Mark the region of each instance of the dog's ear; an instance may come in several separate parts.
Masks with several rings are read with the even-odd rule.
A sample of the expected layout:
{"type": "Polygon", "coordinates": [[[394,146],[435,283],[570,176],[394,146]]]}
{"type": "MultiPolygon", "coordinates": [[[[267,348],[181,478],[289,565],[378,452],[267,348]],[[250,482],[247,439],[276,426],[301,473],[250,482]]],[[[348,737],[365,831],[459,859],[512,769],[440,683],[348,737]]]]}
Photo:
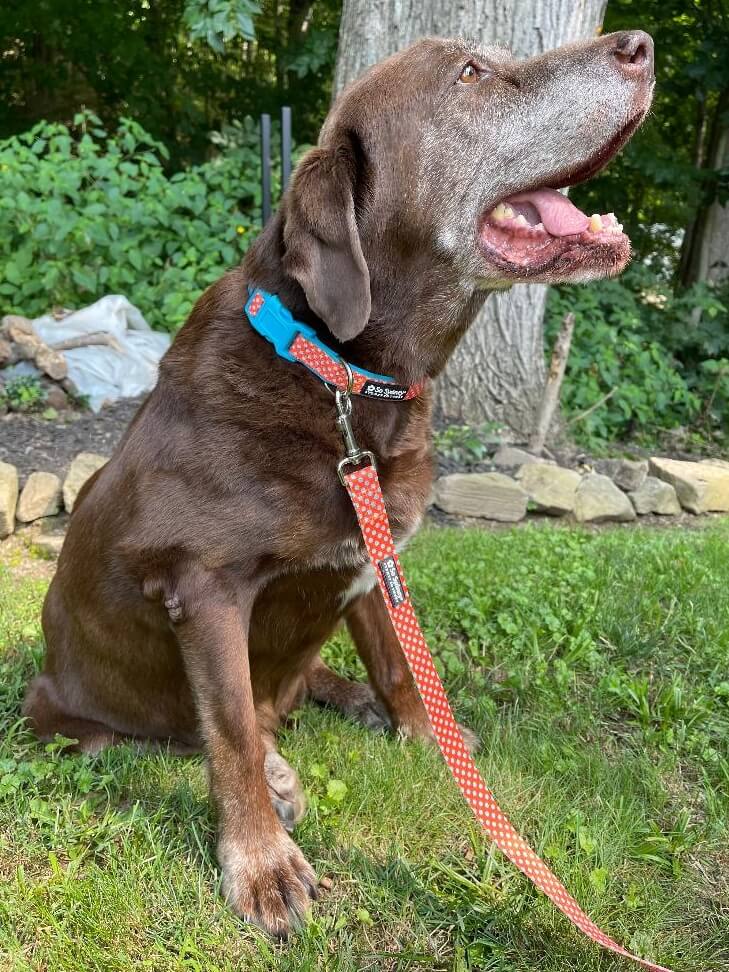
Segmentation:
{"type": "Polygon", "coordinates": [[[314,148],[298,165],[287,198],[284,228],[284,270],[302,286],[310,306],[340,341],[348,341],[360,333],[369,319],[371,308],[369,271],[363,255],[356,219],[353,195],[354,162],[346,147],[332,149],[314,148]]]}

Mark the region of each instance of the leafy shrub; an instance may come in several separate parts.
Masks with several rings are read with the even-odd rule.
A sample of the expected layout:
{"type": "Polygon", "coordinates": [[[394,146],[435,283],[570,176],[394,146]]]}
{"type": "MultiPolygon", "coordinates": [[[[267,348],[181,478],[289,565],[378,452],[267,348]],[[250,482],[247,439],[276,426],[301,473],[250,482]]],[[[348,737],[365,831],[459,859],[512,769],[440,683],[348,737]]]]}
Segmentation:
{"type": "Polygon", "coordinates": [[[40,409],[45,402],[47,394],[39,379],[33,376],[23,375],[9,379],[4,385],[0,385],[0,403],[14,411],[32,411],[40,409]]]}
{"type": "Polygon", "coordinates": [[[490,451],[494,451],[498,445],[504,430],[497,422],[487,422],[475,427],[467,425],[458,425],[452,424],[435,432],[435,443],[439,454],[445,458],[466,467],[474,466],[484,461],[488,456],[490,451]]]}
{"type": "Polygon", "coordinates": [[[199,293],[225,270],[239,262],[259,224],[257,213],[260,200],[257,137],[253,122],[237,127],[235,140],[229,142],[226,153],[205,164],[168,176],[161,165],[168,151],[132,120],[123,119],[114,133],[106,133],[96,116],[88,112],[75,116],[73,129],[61,124],[42,122],[23,135],[0,141],[0,302],[4,311],[36,316],[56,305],[75,307],[90,303],[106,293],[123,293],[140,308],[153,327],[173,331],[182,324],[199,293]]]}
{"type": "Polygon", "coordinates": [[[565,313],[573,311],[576,323],[562,394],[563,411],[569,421],[599,403],[598,407],[571,426],[571,432],[583,443],[594,448],[601,441],[639,437],[650,441],[665,431],[682,426],[699,428],[704,435],[719,432],[729,401],[729,300],[707,285],[698,285],[677,296],[648,267],[637,265],[618,280],[600,281],[583,288],[553,288],[548,303],[545,329],[548,352],[565,313]]]}

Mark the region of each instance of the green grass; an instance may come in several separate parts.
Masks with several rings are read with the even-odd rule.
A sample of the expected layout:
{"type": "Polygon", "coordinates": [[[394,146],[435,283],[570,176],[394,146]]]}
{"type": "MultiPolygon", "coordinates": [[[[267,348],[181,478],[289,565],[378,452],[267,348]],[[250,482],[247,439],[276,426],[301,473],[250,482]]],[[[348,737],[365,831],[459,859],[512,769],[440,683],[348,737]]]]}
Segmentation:
{"type": "MultiPolygon", "coordinates": [[[[304,929],[286,945],[275,945],[229,914],[217,894],[213,827],[202,760],[139,754],[124,746],[95,758],[67,756],[33,741],[18,718],[23,686],[41,658],[38,616],[45,585],[0,572],[0,968],[71,972],[131,970],[468,970],[589,972],[632,967],[585,941],[480,835],[435,751],[369,733],[334,714],[305,707],[282,737],[282,750],[299,770],[313,804],[296,837],[318,873],[333,881],[304,929]]],[[[729,967],[729,523],[715,523],[699,531],[623,529],[594,533],[558,527],[496,532],[431,530],[418,537],[405,559],[410,585],[457,711],[484,739],[480,767],[518,829],[535,844],[595,920],[627,946],[680,972],[705,972],[729,967]]],[[[360,671],[346,638],[337,638],[327,655],[341,671],[360,671]]]]}

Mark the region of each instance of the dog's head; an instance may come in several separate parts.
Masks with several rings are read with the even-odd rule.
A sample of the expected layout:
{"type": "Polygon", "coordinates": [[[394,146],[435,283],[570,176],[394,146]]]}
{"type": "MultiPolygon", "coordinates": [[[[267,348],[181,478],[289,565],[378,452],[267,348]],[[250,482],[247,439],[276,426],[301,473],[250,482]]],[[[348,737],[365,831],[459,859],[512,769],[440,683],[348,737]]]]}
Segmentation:
{"type": "Polygon", "coordinates": [[[334,106],[322,130],[319,146],[301,160],[284,205],[285,268],[302,285],[311,307],[341,340],[351,339],[366,325],[371,313],[370,272],[376,264],[378,279],[396,284],[395,275],[451,270],[464,288],[496,289],[521,281],[584,281],[620,272],[629,260],[630,244],[614,214],[586,216],[557,190],[588,179],[601,170],[637,129],[649,109],[653,87],[653,43],[647,34],[636,31],[612,34],[590,42],[567,46],[520,63],[501,48],[482,48],[463,41],[424,39],[376,66],[346,90],[334,106]]]}

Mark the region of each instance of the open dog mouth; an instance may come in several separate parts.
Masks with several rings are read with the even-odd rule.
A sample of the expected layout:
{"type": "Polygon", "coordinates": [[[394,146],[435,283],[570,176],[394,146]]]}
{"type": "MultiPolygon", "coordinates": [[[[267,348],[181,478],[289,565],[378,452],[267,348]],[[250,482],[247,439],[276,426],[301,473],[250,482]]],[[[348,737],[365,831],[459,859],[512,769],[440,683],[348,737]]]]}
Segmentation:
{"type": "Polygon", "coordinates": [[[554,186],[568,186],[585,181],[599,172],[628,140],[643,119],[642,111],[578,170],[558,176],[548,184],[511,195],[502,199],[481,218],[478,233],[479,247],[490,263],[519,277],[535,276],[558,266],[564,274],[571,268],[588,268],[609,273],[617,272],[624,267],[630,257],[630,242],[615,214],[585,214],[554,186]]]}
{"type": "Polygon", "coordinates": [[[496,265],[534,273],[542,270],[560,256],[566,256],[583,247],[605,247],[614,252],[620,263],[625,250],[629,251],[630,243],[614,213],[586,215],[556,189],[541,188],[510,196],[498,203],[486,216],[482,224],[479,236],[481,246],[496,265]]]}

